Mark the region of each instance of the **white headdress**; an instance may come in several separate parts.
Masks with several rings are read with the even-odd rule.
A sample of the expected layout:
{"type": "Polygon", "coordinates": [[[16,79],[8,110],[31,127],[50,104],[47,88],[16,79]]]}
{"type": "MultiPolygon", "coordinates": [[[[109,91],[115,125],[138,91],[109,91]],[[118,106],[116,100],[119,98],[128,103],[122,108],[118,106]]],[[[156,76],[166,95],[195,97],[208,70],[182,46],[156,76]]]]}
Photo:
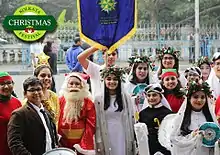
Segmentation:
{"type": "MultiPolygon", "coordinates": [[[[146,87],[145,90],[146,93],[153,92],[159,93],[162,97],[161,101],[162,105],[163,105],[167,108],[171,110],[171,108],[168,102],[164,96],[164,94],[163,96],[164,91],[161,86],[162,85],[155,83],[157,84],[151,84],[146,87]]],[[[149,105],[149,104],[146,98],[145,99],[144,103],[141,110],[141,111],[148,107],[149,105]]]]}

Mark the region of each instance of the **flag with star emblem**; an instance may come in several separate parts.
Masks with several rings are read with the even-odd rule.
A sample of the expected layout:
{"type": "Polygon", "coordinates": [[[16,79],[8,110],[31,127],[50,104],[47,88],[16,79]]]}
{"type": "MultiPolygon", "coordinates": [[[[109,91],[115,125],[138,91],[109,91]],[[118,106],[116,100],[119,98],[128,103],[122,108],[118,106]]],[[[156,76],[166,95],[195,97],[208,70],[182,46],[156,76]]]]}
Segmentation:
{"type": "Polygon", "coordinates": [[[98,45],[98,48],[102,49],[103,47],[107,47],[110,53],[111,52],[118,48],[120,45],[129,39],[134,35],[136,31],[137,19],[137,0],[77,0],[78,16],[79,27],[80,37],[85,41],[92,46],[94,44],[98,45]]]}

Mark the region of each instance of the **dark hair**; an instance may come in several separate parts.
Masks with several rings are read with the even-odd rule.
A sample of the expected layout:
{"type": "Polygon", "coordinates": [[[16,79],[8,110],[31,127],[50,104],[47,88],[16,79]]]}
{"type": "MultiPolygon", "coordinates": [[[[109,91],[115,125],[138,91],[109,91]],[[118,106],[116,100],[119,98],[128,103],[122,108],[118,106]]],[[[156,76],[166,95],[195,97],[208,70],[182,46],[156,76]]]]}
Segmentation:
{"type": "Polygon", "coordinates": [[[207,64],[211,69],[211,63],[205,62],[198,65],[198,66],[201,70],[201,66],[204,64],[207,64]]]}
{"type": "MultiPolygon", "coordinates": [[[[116,52],[118,56],[118,49],[115,49],[114,53],[115,52],[116,52]]],[[[103,56],[105,53],[103,50],[102,52],[103,56]]]]}
{"type": "MultiPolygon", "coordinates": [[[[138,66],[139,65],[142,63],[135,63],[133,67],[132,73],[132,77],[130,81],[131,83],[136,85],[138,82],[137,83],[138,80],[136,74],[136,70],[138,66]]],[[[148,70],[147,76],[144,81],[145,81],[145,82],[148,86],[149,82],[149,66],[146,62],[148,70]]]]}
{"type": "Polygon", "coordinates": [[[43,89],[43,84],[41,82],[37,77],[33,76],[29,77],[23,82],[23,89],[25,93],[26,93],[29,86],[33,86],[40,85],[43,89]]]}
{"type": "Polygon", "coordinates": [[[34,71],[34,76],[36,76],[37,77],[42,69],[47,68],[50,70],[52,76],[53,73],[52,68],[51,70],[50,66],[46,65],[41,65],[37,67],[34,71]]]}
{"type": "Polygon", "coordinates": [[[161,84],[162,88],[164,91],[164,96],[168,95],[169,94],[174,94],[174,96],[178,98],[182,98],[185,94],[184,95],[184,91],[181,90],[182,86],[180,81],[177,79],[178,82],[176,87],[172,90],[168,90],[163,84],[163,79],[160,84],[161,84]]]}
{"type": "Polygon", "coordinates": [[[80,41],[81,41],[80,37],[76,37],[74,40],[75,45],[76,44],[80,41]]]}
{"type": "MultiPolygon", "coordinates": [[[[168,55],[172,55],[174,57],[175,63],[173,69],[177,69],[176,70],[179,78],[179,59],[175,56],[171,54],[168,55]]],[[[160,75],[162,74],[162,69],[166,69],[165,68],[162,63],[163,58],[162,60],[161,58],[160,63],[158,74],[158,79],[160,79],[160,75]]],[[[164,58],[165,53],[163,56],[164,58]]],[[[168,54],[167,52],[166,54],[168,54]]]]}
{"type": "MultiPolygon", "coordinates": [[[[123,104],[121,92],[121,82],[119,79],[118,83],[118,87],[116,89],[116,99],[114,104],[117,103],[118,107],[118,109],[114,112],[121,112],[123,109],[123,104]]],[[[109,108],[110,104],[110,99],[109,90],[106,86],[105,84],[104,93],[104,110],[107,110],[109,108]]]]}
{"type": "MultiPolygon", "coordinates": [[[[190,102],[190,99],[192,95],[188,98],[187,99],[187,104],[186,109],[184,113],[184,116],[183,121],[181,125],[181,133],[183,136],[187,135],[193,131],[189,130],[189,127],[191,123],[191,116],[192,108],[193,108],[190,102]]],[[[207,122],[213,122],[213,119],[209,110],[207,98],[206,97],[206,102],[202,109],[202,111],[205,117],[207,122]]]]}

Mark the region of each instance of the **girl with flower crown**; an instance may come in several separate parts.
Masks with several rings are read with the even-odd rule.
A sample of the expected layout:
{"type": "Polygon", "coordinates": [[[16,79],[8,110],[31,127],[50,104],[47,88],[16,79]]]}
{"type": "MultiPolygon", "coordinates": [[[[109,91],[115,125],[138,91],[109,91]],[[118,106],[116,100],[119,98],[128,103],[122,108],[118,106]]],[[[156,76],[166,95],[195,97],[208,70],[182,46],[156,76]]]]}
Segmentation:
{"type": "Polygon", "coordinates": [[[175,51],[173,48],[169,47],[167,48],[163,48],[162,50],[158,50],[157,53],[157,55],[160,61],[160,65],[158,70],[154,77],[153,76],[153,81],[156,83],[160,81],[161,79],[162,70],[165,69],[176,69],[177,73],[178,76],[177,76],[180,81],[182,86],[184,87],[186,84],[186,80],[184,76],[184,75],[179,73],[179,59],[180,51],[175,51]]]}
{"type": "Polygon", "coordinates": [[[149,68],[151,67],[151,63],[150,59],[146,56],[139,57],[137,56],[133,56],[129,58],[129,65],[131,68],[131,70],[128,78],[129,78],[126,84],[126,88],[129,92],[131,95],[133,90],[138,84],[144,84],[149,85],[150,81],[149,74],[149,68]]]}
{"type": "MultiPolygon", "coordinates": [[[[211,93],[209,85],[205,82],[199,83],[194,82],[190,83],[188,88],[187,97],[181,107],[177,114],[172,114],[165,117],[160,127],[159,132],[159,140],[161,144],[165,147],[170,150],[172,155],[219,155],[219,146],[218,141],[214,141],[215,145],[214,147],[204,147],[206,146],[201,144],[204,142],[203,137],[208,136],[204,131],[200,130],[201,125],[207,122],[213,122],[217,125],[218,123],[214,114],[212,104],[211,93]]],[[[213,136],[216,134],[209,133],[213,136]]]]}
{"type": "Polygon", "coordinates": [[[95,138],[96,142],[96,151],[97,155],[134,155],[134,131],[133,127],[134,123],[133,118],[134,118],[133,114],[133,110],[132,103],[130,95],[126,93],[126,92],[123,88],[123,82],[124,70],[120,68],[114,67],[109,67],[102,70],[101,75],[104,83],[102,83],[102,92],[96,96],[94,101],[96,108],[96,134],[95,138]]]}
{"type": "Polygon", "coordinates": [[[131,70],[128,76],[128,78],[126,82],[125,87],[129,94],[131,94],[131,96],[136,98],[135,102],[135,106],[136,116],[137,118],[138,113],[141,109],[143,104],[144,98],[144,91],[142,90],[139,90],[141,89],[145,88],[150,82],[149,72],[149,68],[151,68],[153,67],[150,59],[146,56],[138,57],[140,56],[133,56],[129,58],[129,62],[131,67],[131,70]]]}
{"type": "Polygon", "coordinates": [[[211,63],[209,59],[207,58],[209,57],[203,57],[203,56],[199,58],[198,61],[197,65],[200,69],[202,74],[202,80],[204,81],[208,80],[209,74],[210,76],[211,68],[211,63]]]}
{"type": "Polygon", "coordinates": [[[161,81],[161,85],[164,90],[164,95],[170,105],[171,108],[173,112],[177,113],[182,104],[184,100],[184,93],[181,89],[182,87],[180,81],[178,79],[178,75],[175,69],[164,69],[162,70],[161,81]]]}

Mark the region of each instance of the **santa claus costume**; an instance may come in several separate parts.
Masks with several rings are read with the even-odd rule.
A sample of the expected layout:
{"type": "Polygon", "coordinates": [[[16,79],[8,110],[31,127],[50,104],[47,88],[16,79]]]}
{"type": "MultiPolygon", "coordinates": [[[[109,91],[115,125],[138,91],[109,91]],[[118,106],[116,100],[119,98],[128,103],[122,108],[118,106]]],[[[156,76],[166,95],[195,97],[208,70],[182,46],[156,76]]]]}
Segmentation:
{"type": "Polygon", "coordinates": [[[0,130],[1,134],[0,143],[0,154],[3,155],[11,155],[11,153],[8,147],[7,140],[7,125],[11,116],[12,111],[13,111],[18,108],[21,107],[21,102],[16,98],[11,95],[11,92],[12,94],[14,84],[11,76],[6,72],[0,72],[0,130]]]}
{"type": "Polygon", "coordinates": [[[96,115],[95,111],[95,107],[91,99],[91,96],[89,92],[89,88],[85,81],[79,73],[71,73],[66,76],[65,80],[61,89],[60,96],[61,94],[60,101],[60,115],[58,125],[58,132],[61,136],[60,142],[61,146],[66,147],[71,149],[75,148],[78,154],[94,154],[94,142],[93,137],[95,133],[96,115]]]}

